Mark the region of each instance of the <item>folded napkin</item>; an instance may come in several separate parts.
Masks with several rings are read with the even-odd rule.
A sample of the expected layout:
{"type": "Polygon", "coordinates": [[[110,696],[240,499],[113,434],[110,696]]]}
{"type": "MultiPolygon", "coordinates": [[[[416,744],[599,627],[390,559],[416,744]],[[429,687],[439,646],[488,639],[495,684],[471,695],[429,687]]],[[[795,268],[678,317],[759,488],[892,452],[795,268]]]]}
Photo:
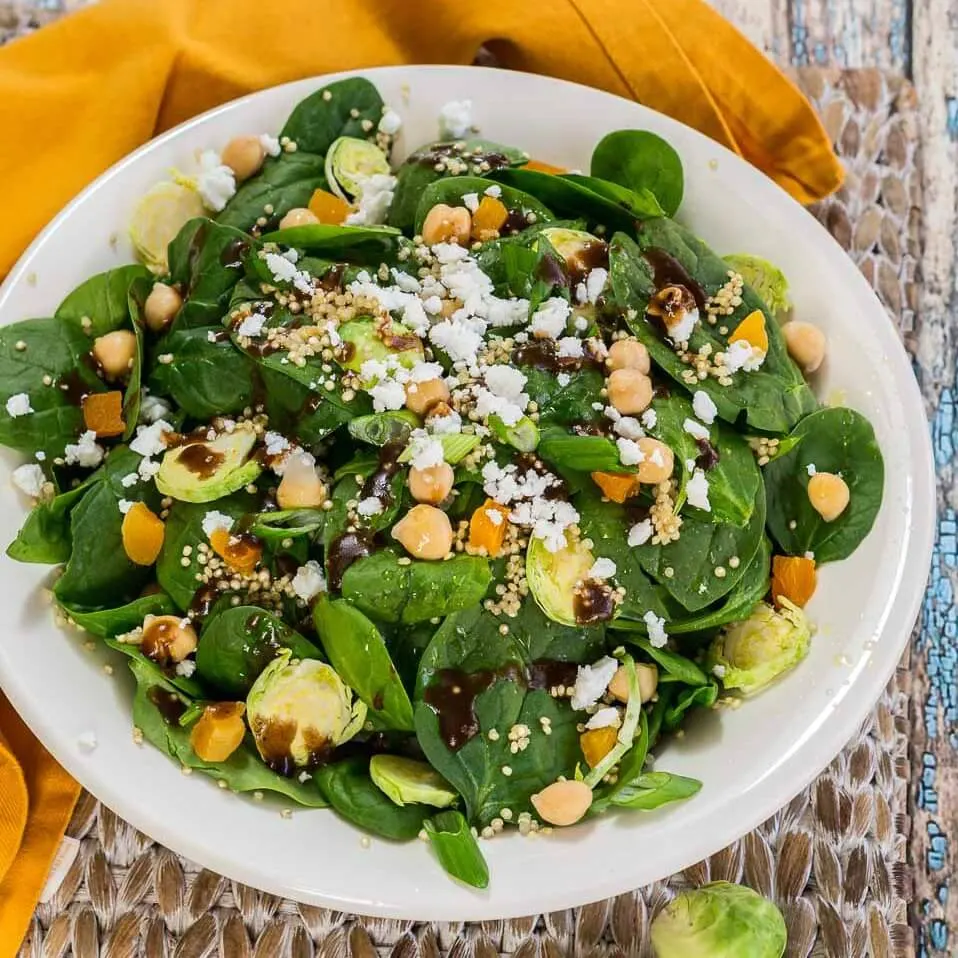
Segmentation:
{"type": "MultiPolygon", "coordinates": [[[[495,0],[464,4],[440,0],[287,0],[278,5],[257,0],[104,0],[0,51],[0,125],[5,143],[0,155],[0,181],[6,185],[4,228],[0,235],[0,278],[39,229],[96,175],[158,132],[236,96],[293,79],[352,68],[405,63],[471,63],[484,45],[502,66],[565,78],[635,99],[695,127],[754,163],[803,203],[817,199],[839,187],[843,174],[816,114],[791,82],[702,0],[539,0],[535,3],[495,0]]],[[[22,937],[78,792],[77,787],[33,739],[0,695],[0,951],[22,937]]]]}

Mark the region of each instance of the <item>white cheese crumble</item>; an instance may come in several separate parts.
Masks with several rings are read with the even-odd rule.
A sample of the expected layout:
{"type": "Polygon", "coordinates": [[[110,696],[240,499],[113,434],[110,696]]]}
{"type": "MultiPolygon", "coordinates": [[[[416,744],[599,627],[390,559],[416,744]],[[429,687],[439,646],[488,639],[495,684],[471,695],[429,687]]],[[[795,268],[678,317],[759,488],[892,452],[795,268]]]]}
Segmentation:
{"type": "Polygon", "coordinates": [[[532,317],[530,328],[534,335],[539,338],[558,339],[565,330],[570,313],[569,303],[561,297],[551,297],[541,304],[532,317]]]}
{"type": "Polygon", "coordinates": [[[409,371],[409,378],[411,382],[418,383],[432,381],[443,377],[444,371],[442,366],[438,363],[432,362],[420,361],[409,371]]]}
{"type": "Polygon", "coordinates": [[[136,435],[129,445],[131,450],[139,455],[146,457],[158,455],[166,450],[165,434],[173,431],[171,426],[166,421],[159,419],[147,426],[141,425],[137,427],[136,435]]]}
{"type": "Polygon", "coordinates": [[[679,343],[688,342],[700,318],[699,309],[695,308],[690,310],[681,310],[677,315],[666,318],[666,323],[669,337],[679,343]]]}
{"type": "Polygon", "coordinates": [[[703,422],[707,424],[712,424],[716,418],[717,412],[717,408],[711,397],[705,391],[699,390],[693,394],[693,410],[696,417],[703,422]]]}
{"type": "Polygon", "coordinates": [[[10,396],[6,402],[6,411],[11,418],[17,418],[34,412],[27,393],[19,393],[10,396]]]}
{"type": "Polygon", "coordinates": [[[236,331],[239,336],[253,338],[261,337],[268,318],[260,313],[254,313],[243,318],[236,331]]]}
{"type": "Polygon", "coordinates": [[[654,612],[650,610],[645,613],[643,619],[647,627],[650,644],[657,649],[663,647],[667,644],[668,637],[665,627],[665,621],[663,617],[656,616],[654,612]]]}
{"type": "Polygon", "coordinates": [[[384,507],[382,501],[374,495],[363,499],[358,502],[356,507],[356,511],[358,515],[364,518],[370,518],[374,516],[382,514],[384,507]]]}
{"type": "Polygon", "coordinates": [[[234,522],[233,518],[228,515],[216,510],[211,510],[206,512],[201,522],[201,527],[204,533],[208,538],[212,536],[215,531],[222,530],[228,532],[232,529],[234,522]]]}
{"type": "Polygon", "coordinates": [[[479,205],[479,200],[478,193],[472,192],[463,194],[461,198],[464,205],[471,213],[475,213],[478,209],[479,205]]]}
{"type": "Polygon", "coordinates": [[[503,521],[503,515],[501,511],[496,509],[488,508],[484,511],[485,516],[492,524],[492,525],[497,527],[501,525],[503,521]]]}
{"type": "Polygon", "coordinates": [[[313,289],[311,280],[307,273],[297,269],[295,265],[298,259],[298,254],[291,250],[284,254],[266,252],[260,254],[263,259],[273,278],[278,283],[289,283],[297,290],[306,295],[311,295],[313,289]]]}
{"type": "Polygon", "coordinates": [[[502,193],[501,187],[497,184],[493,184],[484,190],[484,194],[493,198],[497,198],[501,197],[502,193]]]}
{"type": "Polygon", "coordinates": [[[610,727],[618,729],[622,723],[619,710],[611,706],[601,708],[593,714],[585,724],[586,730],[591,730],[610,727]]]}
{"type": "Polygon", "coordinates": [[[645,457],[641,449],[635,441],[631,439],[623,437],[616,438],[616,443],[621,463],[626,466],[636,465],[644,461],[645,457]]]}
{"type": "Polygon", "coordinates": [[[597,266],[589,272],[584,281],[577,284],[576,291],[576,299],[580,304],[591,303],[596,303],[608,280],[608,270],[597,266]]]}
{"type": "Polygon", "coordinates": [[[213,150],[204,150],[199,157],[199,172],[196,178],[196,187],[204,205],[209,209],[219,213],[236,192],[235,174],[231,168],[222,163],[220,156],[213,150]]]}
{"type": "Polygon", "coordinates": [[[472,101],[468,99],[459,101],[449,101],[440,109],[439,120],[440,136],[444,138],[460,139],[468,134],[472,126],[472,101]]]}
{"type": "Polygon", "coordinates": [[[267,133],[263,133],[258,138],[260,143],[267,155],[274,157],[279,156],[281,152],[281,147],[278,138],[267,133]]]}
{"type": "Polygon", "coordinates": [[[377,128],[379,132],[392,136],[396,135],[402,127],[402,120],[399,114],[391,108],[387,107],[384,111],[377,128]]]}
{"type": "Polygon", "coordinates": [[[657,424],[657,414],[656,410],[650,407],[641,414],[640,421],[643,427],[647,430],[651,430],[655,428],[657,424]]]}
{"type": "Polygon", "coordinates": [[[742,370],[749,372],[759,369],[764,362],[766,354],[752,346],[748,341],[738,340],[730,344],[724,353],[724,365],[730,374],[742,370]]]}
{"type": "Polygon", "coordinates": [[[609,579],[615,576],[617,569],[615,562],[609,558],[599,557],[592,565],[587,574],[589,578],[596,579],[609,579]]]}
{"type": "Polygon", "coordinates": [[[299,567],[291,582],[291,586],[295,594],[305,602],[308,602],[318,594],[326,589],[326,581],[319,563],[315,560],[310,560],[303,565],[299,567]]]}
{"type": "Polygon", "coordinates": [[[428,426],[431,432],[436,435],[449,435],[461,433],[462,429],[462,419],[460,414],[454,410],[442,416],[437,415],[431,416],[428,422],[428,426]]]}
{"type": "Polygon", "coordinates": [[[136,472],[132,472],[121,477],[121,485],[125,488],[129,488],[136,484],[140,481],[140,475],[136,472]]]}
{"type": "Polygon", "coordinates": [[[653,526],[650,519],[644,519],[634,524],[629,530],[627,542],[630,547],[635,547],[643,545],[649,541],[653,534],[653,526]]]}
{"type": "Polygon", "coordinates": [[[80,749],[84,751],[90,752],[96,749],[98,745],[98,740],[94,731],[85,731],[78,736],[77,743],[80,749]]]}
{"type": "Polygon", "coordinates": [[[273,431],[267,431],[264,436],[264,443],[266,453],[271,456],[276,456],[290,449],[291,445],[289,441],[284,436],[277,432],[273,431]]]}
{"type": "Polygon", "coordinates": [[[42,468],[33,462],[17,467],[12,474],[12,480],[15,486],[27,495],[35,498],[39,498],[46,480],[42,468]]]}
{"type": "Polygon", "coordinates": [[[152,424],[164,418],[172,412],[172,406],[162,398],[149,394],[144,388],[139,410],[139,420],[141,423],[152,424]]]}
{"type": "Polygon", "coordinates": [[[572,708],[577,711],[587,709],[596,703],[606,691],[619,666],[618,661],[611,657],[605,656],[593,664],[578,667],[571,703],[572,708]]]}
{"type": "Polygon", "coordinates": [[[126,499],[119,499],[118,502],[118,508],[121,514],[126,515],[130,510],[134,504],[134,502],[126,499]]]}
{"type": "Polygon", "coordinates": [[[692,418],[686,418],[683,423],[683,430],[697,440],[707,440],[710,434],[708,428],[692,418]]]}
{"type": "Polygon", "coordinates": [[[100,464],[104,457],[104,449],[95,442],[96,434],[93,430],[88,430],[79,436],[77,443],[65,445],[64,458],[67,465],[77,465],[87,468],[91,468],[100,464]]]}
{"type": "Polygon", "coordinates": [[[635,441],[644,437],[645,432],[637,419],[630,416],[620,416],[614,423],[613,429],[616,434],[626,439],[635,441]]]}
{"type": "Polygon", "coordinates": [[[475,329],[462,322],[447,319],[432,326],[429,332],[429,338],[433,345],[445,351],[453,362],[474,362],[483,342],[482,334],[475,329]]]}
{"type": "Polygon", "coordinates": [[[509,517],[514,524],[530,527],[532,537],[541,540],[548,552],[556,553],[567,546],[566,530],[571,526],[577,524],[580,518],[578,511],[568,502],[561,500],[549,500],[541,499],[525,500],[514,505],[509,517]]]}
{"type": "Polygon", "coordinates": [[[693,473],[686,486],[686,493],[689,504],[710,513],[711,509],[709,498],[709,487],[707,477],[702,469],[696,468],[693,473]]]}
{"type": "Polygon", "coordinates": [[[412,432],[408,448],[410,456],[411,467],[422,470],[440,465],[444,460],[443,446],[441,441],[428,434],[425,430],[417,429],[412,432]]]}
{"type": "Polygon", "coordinates": [[[359,192],[355,198],[356,208],[355,212],[348,214],[345,220],[346,225],[378,225],[383,223],[394,195],[397,180],[392,174],[375,174],[366,177],[358,178],[359,192]]]}
{"type": "Polygon", "coordinates": [[[557,356],[560,358],[566,358],[577,359],[582,358],[584,353],[582,343],[578,338],[569,336],[559,339],[557,343],[557,356]]]}
{"type": "Polygon", "coordinates": [[[556,379],[559,385],[564,388],[570,384],[572,378],[570,374],[565,372],[559,372],[556,377],[556,379]]]}
{"type": "Polygon", "coordinates": [[[807,476],[811,477],[817,474],[817,466],[813,463],[809,463],[806,467],[807,476]]]}
{"type": "Polygon", "coordinates": [[[712,668],[712,674],[716,677],[720,679],[724,679],[726,672],[726,667],[719,664],[715,664],[712,668]]]}
{"type": "Polygon", "coordinates": [[[196,664],[194,660],[188,659],[184,659],[176,664],[175,671],[178,676],[188,678],[192,676],[196,669],[196,664]]]}

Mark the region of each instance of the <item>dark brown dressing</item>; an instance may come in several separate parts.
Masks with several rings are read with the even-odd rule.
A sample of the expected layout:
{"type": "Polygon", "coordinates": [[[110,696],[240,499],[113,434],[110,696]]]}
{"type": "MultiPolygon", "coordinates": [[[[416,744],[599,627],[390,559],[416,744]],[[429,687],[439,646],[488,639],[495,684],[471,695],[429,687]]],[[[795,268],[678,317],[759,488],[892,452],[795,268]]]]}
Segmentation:
{"type": "Polygon", "coordinates": [[[242,715],[245,707],[243,702],[225,701],[212,703],[205,707],[205,713],[211,718],[215,720],[220,720],[242,715]]]}
{"type": "Polygon", "coordinates": [[[656,289],[660,290],[668,286],[684,286],[691,294],[699,310],[704,312],[706,304],[707,297],[704,289],[677,259],[667,252],[659,248],[654,247],[644,250],[644,256],[653,270],[653,278],[656,289]]]}
{"type": "Polygon", "coordinates": [[[459,141],[451,141],[437,144],[417,151],[410,155],[407,162],[414,162],[420,165],[433,167],[440,161],[452,157],[471,164],[487,162],[491,170],[510,166],[510,160],[503,154],[496,151],[486,151],[479,147],[468,150],[457,145],[459,141]]]}
{"type": "Polygon", "coordinates": [[[178,457],[178,461],[191,472],[203,479],[210,478],[225,460],[225,454],[212,449],[205,443],[201,442],[184,446],[178,457]]]}
{"type": "Polygon", "coordinates": [[[229,339],[229,332],[225,329],[221,328],[213,331],[212,336],[207,332],[207,340],[211,342],[217,343],[225,341],[229,339]]]}
{"type": "Polygon", "coordinates": [[[574,592],[574,601],[573,605],[576,622],[583,625],[591,624],[610,620],[615,610],[615,605],[612,588],[607,584],[590,579],[574,592]]]}
{"type": "Polygon", "coordinates": [[[243,257],[249,249],[249,243],[244,239],[237,237],[225,246],[220,255],[220,261],[221,265],[227,268],[243,268],[243,257]]]}
{"type": "Polygon", "coordinates": [[[507,235],[516,233],[522,231],[530,225],[525,212],[521,209],[509,210],[506,219],[499,231],[500,235],[507,235]]]}
{"type": "Polygon", "coordinates": [[[715,467],[720,460],[720,455],[718,449],[706,438],[696,440],[696,444],[699,448],[700,452],[695,461],[696,466],[704,471],[708,471],[715,467]]]}
{"type": "Polygon", "coordinates": [[[145,626],[140,644],[140,649],[144,655],[161,665],[169,665],[169,648],[175,638],[178,625],[178,620],[171,616],[155,617],[145,626]]]}
{"type": "Polygon", "coordinates": [[[578,283],[584,281],[593,268],[608,268],[609,260],[609,251],[608,244],[601,240],[590,240],[579,249],[574,257],[566,264],[570,287],[574,290],[578,283]]]}
{"type": "Polygon", "coordinates": [[[444,669],[437,672],[433,681],[424,691],[424,700],[436,713],[439,724],[440,734],[447,747],[455,751],[479,733],[480,725],[474,709],[475,699],[497,679],[497,672],[485,670],[469,674],[457,669],[444,669]]]}
{"type": "Polygon", "coordinates": [[[180,717],[186,712],[186,707],[178,696],[171,692],[158,686],[153,686],[147,693],[148,699],[158,710],[167,724],[174,725],[178,724],[180,717]]]}
{"type": "Polygon", "coordinates": [[[528,668],[528,688],[536,690],[547,690],[561,686],[573,686],[577,675],[578,667],[575,663],[544,659],[534,661],[528,668]]]}
{"type": "Polygon", "coordinates": [[[84,398],[92,392],[92,388],[75,368],[63,375],[58,382],[58,387],[69,404],[75,406],[81,406],[84,398]]]}
{"type": "Polygon", "coordinates": [[[406,445],[400,440],[385,443],[380,451],[378,468],[366,480],[362,488],[362,498],[376,497],[385,505],[391,504],[393,500],[391,485],[393,477],[402,469],[399,459],[406,445]]]}
{"type": "Polygon", "coordinates": [[[296,764],[290,754],[290,749],[297,733],[297,723],[288,719],[270,718],[256,720],[254,730],[257,747],[265,763],[274,771],[286,777],[292,777],[304,770],[314,769],[328,760],[334,750],[330,741],[311,728],[304,729],[304,742],[308,755],[306,764],[302,766],[296,764]]]}
{"type": "Polygon", "coordinates": [[[324,290],[331,291],[341,288],[343,276],[345,272],[345,264],[337,263],[331,266],[323,275],[319,280],[319,287],[324,290]]]}
{"type": "Polygon", "coordinates": [[[350,565],[359,559],[369,556],[374,550],[374,543],[372,537],[366,533],[350,532],[345,532],[333,540],[328,547],[326,558],[329,588],[332,592],[341,590],[343,576],[350,565]]]}
{"type": "Polygon", "coordinates": [[[207,585],[197,590],[190,603],[187,614],[193,622],[201,622],[210,614],[212,607],[219,597],[223,594],[211,586],[207,585]]]}

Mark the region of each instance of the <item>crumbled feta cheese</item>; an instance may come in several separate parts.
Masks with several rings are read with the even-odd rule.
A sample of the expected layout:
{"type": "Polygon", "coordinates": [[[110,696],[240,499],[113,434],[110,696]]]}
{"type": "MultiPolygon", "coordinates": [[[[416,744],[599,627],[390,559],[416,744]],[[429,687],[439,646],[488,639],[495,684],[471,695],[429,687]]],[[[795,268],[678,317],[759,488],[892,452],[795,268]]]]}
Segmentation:
{"type": "Polygon", "coordinates": [[[228,532],[232,529],[234,522],[233,518],[228,515],[216,510],[211,510],[206,512],[201,522],[201,527],[205,535],[210,538],[215,531],[222,530],[228,532]]]}
{"type": "Polygon", "coordinates": [[[712,673],[716,678],[723,679],[726,673],[726,667],[719,664],[715,664],[712,668],[712,673]]]}
{"type": "Polygon", "coordinates": [[[27,495],[35,498],[39,498],[46,480],[42,468],[33,462],[17,467],[12,474],[12,480],[15,486],[27,495]]]}
{"type": "Polygon", "coordinates": [[[616,434],[626,439],[637,441],[645,436],[645,432],[637,419],[630,416],[620,416],[614,423],[613,429],[616,434]]]}
{"type": "Polygon", "coordinates": [[[34,455],[37,461],[41,462],[45,461],[47,457],[45,452],[42,450],[37,450],[34,455]]]}
{"type": "Polygon", "coordinates": [[[378,124],[378,131],[387,135],[392,136],[398,133],[402,125],[402,120],[399,114],[390,107],[385,108],[382,116],[378,124]]]}
{"type": "Polygon", "coordinates": [[[435,415],[430,417],[428,424],[430,431],[436,435],[460,434],[462,430],[462,419],[460,414],[454,410],[442,416],[435,415]]]}
{"type": "Polygon", "coordinates": [[[236,191],[236,182],[233,170],[221,162],[220,156],[213,150],[204,150],[199,157],[200,170],[196,178],[196,188],[204,204],[207,208],[216,212],[221,212],[236,191]]]}
{"type": "Polygon", "coordinates": [[[273,431],[267,431],[264,436],[264,444],[267,455],[274,456],[278,455],[290,449],[291,445],[289,441],[284,436],[277,432],[273,431]]]}
{"type": "Polygon", "coordinates": [[[703,425],[699,422],[691,418],[686,418],[683,423],[683,430],[697,440],[708,440],[710,434],[708,428],[703,425]]]}
{"type": "Polygon", "coordinates": [[[583,346],[581,340],[572,336],[559,339],[557,343],[557,356],[560,358],[567,358],[578,359],[583,356],[583,346]]]}
{"type": "Polygon", "coordinates": [[[646,612],[643,618],[648,630],[649,641],[652,646],[656,648],[660,648],[666,645],[668,637],[665,627],[665,621],[663,617],[656,616],[652,610],[646,612]]]}
{"type": "Polygon", "coordinates": [[[412,432],[409,444],[410,463],[412,467],[421,470],[430,468],[441,464],[444,460],[443,446],[441,441],[429,435],[425,430],[417,429],[412,432]]]}
{"type": "Polygon", "coordinates": [[[587,573],[588,577],[595,579],[609,579],[615,576],[617,569],[615,562],[607,558],[601,557],[596,559],[592,566],[587,573]]]}
{"type": "Polygon", "coordinates": [[[422,300],[422,305],[425,312],[431,315],[436,315],[441,312],[443,301],[438,295],[431,295],[422,300]]]}
{"type": "Polygon", "coordinates": [[[615,707],[609,706],[600,709],[593,714],[585,724],[586,730],[591,730],[609,727],[618,729],[622,724],[620,712],[615,707]]]}
{"type": "Polygon", "coordinates": [[[118,508],[121,514],[126,515],[133,506],[134,502],[129,500],[124,499],[120,499],[118,502],[118,508]]]}
{"type": "Polygon", "coordinates": [[[690,473],[694,471],[696,467],[696,463],[695,460],[690,458],[685,460],[685,466],[686,470],[690,473]]]}
{"type": "Polygon", "coordinates": [[[125,488],[131,487],[140,481],[140,475],[136,472],[132,472],[123,476],[120,481],[122,486],[125,488]]]}
{"type": "Polygon", "coordinates": [[[165,434],[173,431],[169,423],[161,419],[147,426],[141,425],[137,427],[136,435],[129,445],[130,449],[139,455],[146,457],[162,454],[166,449],[165,434]]]}
{"type": "Polygon", "coordinates": [[[175,671],[178,676],[188,678],[192,676],[196,669],[196,664],[194,660],[188,659],[184,659],[176,664],[175,671]]]}
{"type": "Polygon", "coordinates": [[[478,194],[474,192],[462,194],[461,199],[464,205],[471,213],[475,213],[479,206],[479,201],[478,194]]]}
{"type": "Polygon", "coordinates": [[[577,711],[587,709],[596,703],[605,693],[619,666],[618,661],[611,657],[605,656],[593,664],[578,667],[571,703],[572,708],[577,711]]]}
{"type": "Polygon", "coordinates": [[[564,372],[560,372],[556,375],[556,379],[559,385],[564,388],[564,387],[568,386],[571,381],[571,374],[564,372]]]}
{"type": "Polygon", "coordinates": [[[432,326],[429,332],[429,338],[433,345],[445,351],[453,361],[473,362],[482,346],[483,340],[481,333],[462,322],[454,322],[447,319],[432,326]]]}
{"type": "Polygon", "coordinates": [[[375,174],[358,178],[359,192],[355,198],[356,211],[347,215],[345,221],[346,225],[377,225],[383,223],[393,198],[397,180],[395,176],[388,174],[375,174]]]}
{"type": "Polygon", "coordinates": [[[641,449],[635,441],[631,439],[623,437],[616,438],[616,443],[621,463],[626,466],[636,465],[644,461],[645,457],[641,449]]]}
{"type": "Polygon", "coordinates": [[[527,377],[521,370],[509,365],[486,366],[483,371],[483,378],[487,387],[494,395],[521,403],[528,403],[528,397],[523,391],[527,381],[527,377]]]}
{"type": "Polygon", "coordinates": [[[569,303],[561,297],[551,297],[541,304],[532,317],[530,328],[534,335],[539,338],[545,338],[558,339],[565,330],[570,313],[569,303]]]}
{"type": "Polygon", "coordinates": [[[578,511],[568,501],[540,499],[525,500],[514,505],[509,517],[510,521],[518,525],[529,527],[533,538],[541,540],[547,551],[554,553],[566,548],[568,541],[565,532],[569,527],[578,523],[580,518],[578,511]]]}
{"type": "Polygon", "coordinates": [[[689,504],[704,511],[711,512],[709,497],[709,487],[707,477],[702,469],[696,468],[693,473],[692,477],[688,480],[686,487],[686,494],[689,504]]]}
{"type": "Polygon", "coordinates": [[[81,750],[90,752],[96,749],[98,745],[98,740],[94,731],[85,731],[78,736],[77,743],[81,750]]]}
{"type": "Polygon", "coordinates": [[[501,525],[503,521],[503,514],[499,509],[487,508],[484,512],[485,516],[492,524],[492,525],[497,527],[501,525]]]}
{"type": "Polygon", "coordinates": [[[749,372],[757,370],[763,364],[766,354],[755,348],[745,340],[738,340],[729,345],[724,354],[724,365],[730,374],[742,370],[749,372]]]}
{"type": "Polygon", "coordinates": [[[448,101],[441,109],[439,115],[440,136],[444,138],[460,139],[468,134],[472,126],[472,101],[467,99],[460,101],[448,101]]]}
{"type": "Polygon", "coordinates": [[[342,344],[342,340],[338,333],[337,325],[331,320],[326,322],[324,329],[329,337],[331,346],[335,347],[342,344]]]}
{"type": "Polygon", "coordinates": [[[214,330],[208,330],[207,335],[207,341],[211,343],[217,343],[219,338],[217,334],[214,330]]]}
{"type": "Polygon", "coordinates": [[[149,394],[144,388],[139,410],[139,422],[147,424],[151,424],[163,419],[172,412],[172,407],[167,401],[159,397],[149,394]]]}
{"type": "Polygon", "coordinates": [[[817,474],[817,468],[815,464],[809,463],[806,467],[807,476],[811,477],[817,474]]]}
{"type": "Polygon", "coordinates": [[[493,198],[497,198],[501,197],[502,193],[501,187],[497,184],[493,184],[484,190],[484,194],[493,198]]]}
{"type": "Polygon", "coordinates": [[[649,541],[653,534],[653,527],[650,519],[644,519],[634,524],[630,529],[628,535],[628,546],[635,547],[643,545],[649,541]]]}
{"type": "Polygon", "coordinates": [[[11,418],[17,418],[34,412],[27,393],[19,393],[10,396],[6,402],[6,411],[11,418]]]}
{"type": "Polygon", "coordinates": [[[589,320],[583,316],[578,316],[574,321],[573,325],[575,330],[578,332],[585,332],[589,326],[589,320]]]}
{"type": "Polygon", "coordinates": [[[76,444],[69,444],[65,445],[64,458],[67,465],[78,465],[82,467],[91,468],[99,465],[104,457],[104,449],[95,442],[96,434],[93,430],[88,430],[80,435],[76,444]]]}
{"type": "Polygon", "coordinates": [[[647,430],[651,430],[655,428],[657,424],[657,413],[654,409],[650,407],[641,414],[640,420],[643,427],[647,430]]]}
{"type": "Polygon", "coordinates": [[[699,390],[693,394],[693,410],[696,417],[704,423],[709,424],[713,423],[717,414],[717,408],[711,397],[705,391],[699,390]]]}
{"type": "Polygon", "coordinates": [[[326,581],[320,564],[315,560],[309,560],[303,565],[299,567],[291,582],[291,587],[296,595],[307,603],[318,594],[326,589],[326,581]]]}
{"type": "Polygon", "coordinates": [[[378,498],[374,496],[370,496],[359,501],[356,508],[357,514],[364,518],[369,518],[381,514],[384,510],[383,502],[378,498]]]}
{"type": "Polygon", "coordinates": [[[676,315],[667,319],[667,326],[669,337],[677,343],[688,342],[700,318],[698,308],[690,310],[682,310],[676,315]]]}
{"type": "Polygon", "coordinates": [[[392,267],[391,272],[396,285],[403,292],[417,294],[421,292],[422,285],[416,277],[392,267]]]}
{"type": "Polygon", "coordinates": [[[148,457],[144,457],[140,462],[137,471],[142,480],[147,481],[153,478],[158,472],[161,464],[148,457]]]}
{"type": "Polygon", "coordinates": [[[281,151],[281,147],[278,138],[269,134],[265,133],[259,136],[259,141],[267,155],[275,157],[280,155],[281,151]]]}
{"type": "Polygon", "coordinates": [[[378,412],[399,410],[405,406],[405,389],[402,383],[391,379],[387,379],[367,389],[373,401],[374,411],[378,412]]]}
{"type": "Polygon", "coordinates": [[[428,382],[437,379],[442,378],[444,373],[443,367],[439,363],[420,361],[410,370],[409,377],[410,381],[416,383],[428,382]]]}
{"type": "Polygon", "coordinates": [[[267,317],[258,313],[254,313],[243,318],[236,331],[239,336],[244,337],[255,338],[261,336],[267,321],[267,317]]]}
{"type": "Polygon", "coordinates": [[[596,267],[591,270],[586,277],[585,282],[585,301],[591,303],[596,303],[604,288],[608,279],[608,271],[600,267],[596,267]]]}
{"type": "Polygon", "coordinates": [[[313,292],[312,282],[309,275],[295,267],[296,258],[271,252],[260,253],[275,282],[291,284],[298,291],[309,296],[313,292]]]}

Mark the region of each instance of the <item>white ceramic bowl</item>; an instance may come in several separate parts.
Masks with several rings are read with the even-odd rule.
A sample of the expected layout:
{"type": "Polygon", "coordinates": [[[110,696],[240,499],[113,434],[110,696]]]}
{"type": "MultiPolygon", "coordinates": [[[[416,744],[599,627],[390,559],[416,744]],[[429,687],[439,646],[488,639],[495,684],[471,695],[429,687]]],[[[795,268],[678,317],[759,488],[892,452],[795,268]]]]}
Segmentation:
{"type": "MultiPolygon", "coordinates": [[[[621,814],[535,841],[513,834],[484,844],[493,878],[487,892],[469,891],[446,878],[423,843],[397,845],[376,839],[363,848],[360,832],[327,811],[296,811],[288,821],[277,808],[233,796],[199,775],[184,777],[165,755],[131,741],[130,682],[123,667],[110,677],[101,669],[108,655],[84,651],[80,637],[59,632],[41,595],[48,570],[1,559],[0,684],[37,735],[67,769],[113,810],[164,845],[214,870],[270,892],[349,912],[450,921],[515,916],[583,904],[662,878],[722,848],[763,821],[804,787],[843,748],[890,678],[917,614],[929,564],[935,503],[931,454],[921,397],[892,323],[857,269],[813,217],[755,169],[702,135],[633,102],[570,83],[510,72],[461,67],[406,67],[362,71],[404,118],[400,151],[436,139],[438,109],[450,99],[470,98],[483,135],[528,149],[533,156],[572,168],[588,168],[592,147],[603,134],[619,128],[649,128],[668,138],[684,160],[687,187],[681,217],[720,253],[751,252],[770,258],[790,277],[797,316],[820,323],[829,335],[829,359],[817,388],[866,414],[875,427],[887,464],[884,504],[870,537],[851,559],[824,568],[809,613],[820,627],[807,660],[778,685],[738,710],[717,712],[664,750],[660,766],[704,781],[694,800],[653,813],[621,814]],[[99,746],[85,752],[77,738],[94,731],[99,746]]],[[[0,324],[51,313],[65,294],[89,275],[133,259],[125,228],[136,199],[173,166],[187,164],[196,148],[221,147],[234,133],[278,131],[292,106],[330,77],[292,83],[227,104],[158,138],[116,165],[75,199],[33,243],[0,291],[0,324]]],[[[0,485],[0,544],[13,539],[26,511],[8,482],[0,485]]]]}

